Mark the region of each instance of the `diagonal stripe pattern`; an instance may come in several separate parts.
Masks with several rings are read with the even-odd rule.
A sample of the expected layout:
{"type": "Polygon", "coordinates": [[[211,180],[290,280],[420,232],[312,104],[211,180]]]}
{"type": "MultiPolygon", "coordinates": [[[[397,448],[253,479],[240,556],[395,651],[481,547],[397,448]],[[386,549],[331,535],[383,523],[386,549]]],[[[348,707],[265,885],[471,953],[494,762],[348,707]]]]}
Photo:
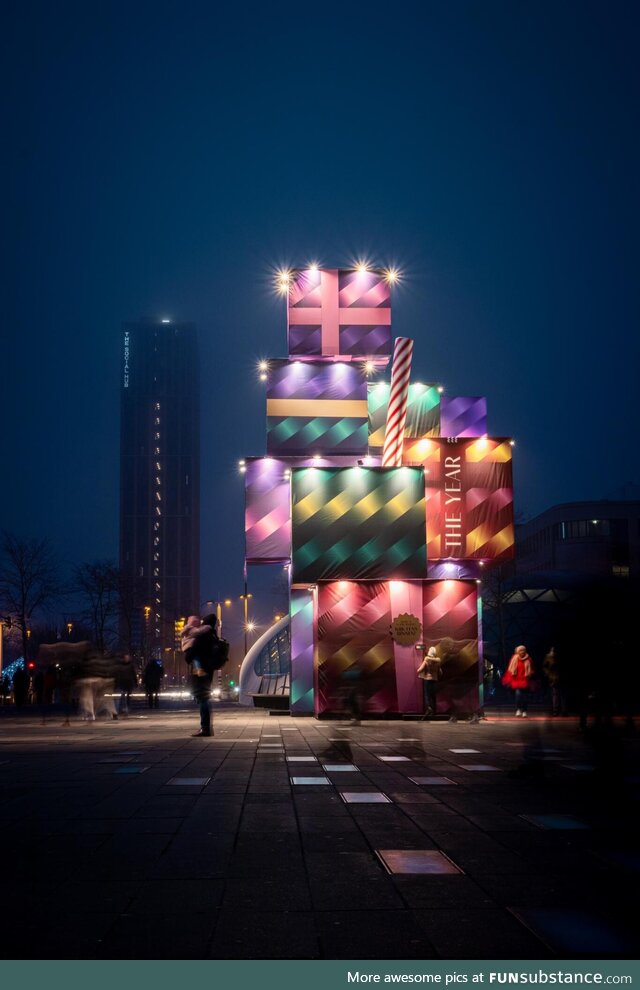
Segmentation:
{"type": "Polygon", "coordinates": [[[441,436],[446,437],[481,437],[487,435],[487,402],[485,397],[443,396],[441,400],[441,436]]]}
{"type": "Polygon", "coordinates": [[[318,687],[317,712],[341,710],[344,706],[344,695],[356,685],[364,711],[374,713],[398,710],[393,643],[390,636],[391,613],[389,587],[386,582],[341,582],[322,584],[318,590],[318,660],[317,681],[318,687]]]}
{"type": "Polygon", "coordinates": [[[271,455],[306,456],[314,454],[350,454],[361,456],[367,452],[367,387],[366,376],[362,367],[346,362],[314,362],[275,360],[270,362],[267,390],[267,452],[271,455]]]}
{"type": "Polygon", "coordinates": [[[413,346],[413,341],[408,338],[396,338],[394,349],[390,393],[382,457],[382,467],[400,466],[402,462],[402,449],[407,409],[407,405],[413,346]]]}
{"type": "MultiPolygon", "coordinates": [[[[441,397],[436,385],[419,383],[411,383],[409,387],[406,419],[404,434],[405,439],[420,439],[440,436],[440,405],[441,397]]],[[[383,447],[390,387],[388,382],[369,383],[367,395],[369,430],[369,451],[374,452],[383,447]]]]}
{"type": "Polygon", "coordinates": [[[424,483],[422,470],[409,468],[390,469],[357,467],[346,469],[307,468],[294,470],[292,476],[292,580],[299,583],[336,579],[422,578],[426,576],[426,540],[424,483]]]}
{"type": "Polygon", "coordinates": [[[388,358],[391,348],[390,286],[383,273],[376,271],[328,270],[308,269],[296,272],[289,289],[288,322],[289,354],[293,357],[320,357],[329,358],[340,356],[347,360],[388,358]]]}

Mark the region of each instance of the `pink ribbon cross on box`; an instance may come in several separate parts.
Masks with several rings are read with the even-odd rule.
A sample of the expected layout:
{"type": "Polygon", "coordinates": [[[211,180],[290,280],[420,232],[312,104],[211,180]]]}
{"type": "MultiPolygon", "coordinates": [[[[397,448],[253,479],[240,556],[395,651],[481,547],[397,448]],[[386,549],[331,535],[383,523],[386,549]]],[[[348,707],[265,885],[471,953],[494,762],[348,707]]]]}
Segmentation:
{"type": "Polygon", "coordinates": [[[389,302],[390,288],[383,272],[309,269],[295,273],[289,291],[288,320],[290,354],[295,357],[339,357],[345,360],[373,358],[386,361],[390,352],[390,336],[391,314],[389,302]],[[358,330],[361,326],[366,339],[358,340],[358,330]]]}

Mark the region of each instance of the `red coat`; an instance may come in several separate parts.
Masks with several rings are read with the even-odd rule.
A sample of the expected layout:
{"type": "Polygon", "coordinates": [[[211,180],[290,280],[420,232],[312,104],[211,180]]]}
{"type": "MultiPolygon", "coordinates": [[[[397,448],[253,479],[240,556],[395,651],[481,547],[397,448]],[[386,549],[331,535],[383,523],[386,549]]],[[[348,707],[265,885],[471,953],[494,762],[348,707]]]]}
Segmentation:
{"type": "Polygon", "coordinates": [[[534,672],[532,661],[528,654],[523,657],[515,652],[510,661],[507,669],[502,679],[502,684],[513,689],[524,689],[528,688],[534,672]]]}

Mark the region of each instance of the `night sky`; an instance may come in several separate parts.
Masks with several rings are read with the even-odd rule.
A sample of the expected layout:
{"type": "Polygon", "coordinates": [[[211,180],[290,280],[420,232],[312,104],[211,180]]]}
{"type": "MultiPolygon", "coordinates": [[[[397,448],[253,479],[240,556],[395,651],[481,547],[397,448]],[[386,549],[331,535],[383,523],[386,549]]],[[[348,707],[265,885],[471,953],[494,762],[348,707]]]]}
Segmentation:
{"type": "Polygon", "coordinates": [[[638,370],[638,9],[635,3],[428,3],[251,6],[207,2],[45,3],[12,2],[4,26],[3,280],[2,467],[0,525],[22,536],[48,536],[68,563],[117,556],[120,332],[122,322],[148,316],[195,321],[199,331],[202,373],[202,597],[241,592],[244,502],[237,458],[265,452],[265,394],[254,368],[259,357],[286,355],[286,304],[272,290],[273,267],[317,261],[328,267],[346,266],[357,258],[399,266],[406,275],[393,297],[393,332],[415,338],[413,380],[443,382],[450,394],[488,395],[490,434],[515,436],[516,509],[528,517],[559,501],[604,497],[627,482],[639,483],[635,406],[638,370]]]}

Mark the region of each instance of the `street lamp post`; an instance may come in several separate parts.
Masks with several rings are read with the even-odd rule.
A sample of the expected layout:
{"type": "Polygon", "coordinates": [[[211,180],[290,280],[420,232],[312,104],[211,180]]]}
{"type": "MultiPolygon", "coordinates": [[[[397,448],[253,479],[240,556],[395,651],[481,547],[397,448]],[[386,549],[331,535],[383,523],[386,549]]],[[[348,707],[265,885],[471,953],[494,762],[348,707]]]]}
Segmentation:
{"type": "Polygon", "coordinates": [[[249,628],[248,611],[249,599],[252,598],[252,594],[246,591],[246,584],[245,586],[245,593],[239,597],[243,601],[244,611],[244,655],[246,656],[248,649],[248,634],[249,628]]]}
{"type": "MultiPolygon", "coordinates": [[[[232,600],[228,598],[224,599],[208,600],[202,604],[215,607],[217,622],[217,633],[219,637],[221,637],[222,629],[222,609],[223,605],[228,607],[232,605],[232,600]]],[[[217,674],[218,688],[222,689],[222,670],[218,669],[217,674]]]]}
{"type": "Polygon", "coordinates": [[[222,626],[222,607],[223,605],[228,607],[232,605],[232,600],[228,598],[220,600],[208,600],[203,603],[203,605],[210,606],[215,606],[216,612],[218,636],[221,636],[222,626]]]}

